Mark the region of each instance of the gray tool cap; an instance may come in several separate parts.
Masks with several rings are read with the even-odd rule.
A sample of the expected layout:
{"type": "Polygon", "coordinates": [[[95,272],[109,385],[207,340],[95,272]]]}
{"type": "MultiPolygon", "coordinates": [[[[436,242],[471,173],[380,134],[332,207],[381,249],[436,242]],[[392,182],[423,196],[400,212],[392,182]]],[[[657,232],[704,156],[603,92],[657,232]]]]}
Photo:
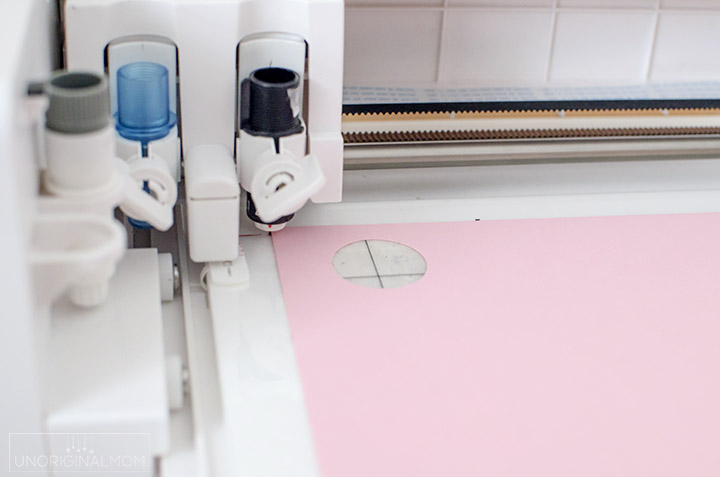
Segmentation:
{"type": "Polygon", "coordinates": [[[62,71],[54,73],[45,89],[49,99],[49,106],[46,113],[46,128],[57,132],[75,134],[89,133],[101,130],[110,124],[110,107],[108,83],[104,76],[89,72],[73,72],[62,71]]]}

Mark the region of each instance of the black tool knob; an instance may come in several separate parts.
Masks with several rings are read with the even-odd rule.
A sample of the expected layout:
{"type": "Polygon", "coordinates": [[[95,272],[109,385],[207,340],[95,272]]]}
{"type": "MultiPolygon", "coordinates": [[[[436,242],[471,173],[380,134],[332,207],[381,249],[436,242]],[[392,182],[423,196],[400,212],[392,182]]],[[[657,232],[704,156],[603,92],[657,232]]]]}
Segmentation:
{"type": "Polygon", "coordinates": [[[272,137],[280,137],[295,134],[302,132],[301,114],[300,77],[296,72],[284,68],[268,67],[255,70],[242,82],[241,101],[242,106],[241,121],[241,128],[251,134],[272,137]]]}

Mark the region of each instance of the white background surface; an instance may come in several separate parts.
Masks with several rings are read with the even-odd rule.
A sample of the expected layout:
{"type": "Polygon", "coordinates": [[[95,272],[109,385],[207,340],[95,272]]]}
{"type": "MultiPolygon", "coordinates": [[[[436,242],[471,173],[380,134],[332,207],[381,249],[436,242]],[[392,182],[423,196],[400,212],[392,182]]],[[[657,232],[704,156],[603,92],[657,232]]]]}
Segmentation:
{"type": "Polygon", "coordinates": [[[720,42],[720,1],[715,0],[347,0],[345,43],[346,47],[345,84],[401,85],[466,84],[482,85],[592,83],[597,84],[716,80],[720,72],[720,56],[711,54],[713,46],[720,42]]]}

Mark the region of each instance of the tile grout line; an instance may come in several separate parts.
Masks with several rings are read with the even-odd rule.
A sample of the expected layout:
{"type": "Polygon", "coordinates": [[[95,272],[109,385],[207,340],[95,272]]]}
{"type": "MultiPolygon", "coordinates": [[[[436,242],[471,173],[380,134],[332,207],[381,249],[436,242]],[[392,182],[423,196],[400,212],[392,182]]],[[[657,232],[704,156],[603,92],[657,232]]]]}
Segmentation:
{"type": "Polygon", "coordinates": [[[656,7],[652,36],[649,53],[647,61],[644,80],[646,84],[650,81],[655,61],[655,55],[661,18],[661,10],[662,6],[660,0],[657,0],[656,7]]]}
{"type": "Polygon", "coordinates": [[[439,86],[443,75],[443,63],[446,40],[448,0],[444,0],[441,8],[440,29],[440,33],[438,41],[438,48],[436,56],[436,64],[435,79],[434,83],[439,86]]]}
{"type": "Polygon", "coordinates": [[[369,246],[368,240],[364,240],[366,246],[372,262],[375,272],[380,284],[381,289],[384,289],[384,285],[381,278],[378,270],[371,250],[369,246]]]}
{"type": "Polygon", "coordinates": [[[552,73],[552,69],[553,59],[555,52],[555,45],[557,33],[558,15],[558,0],[553,0],[552,9],[551,30],[550,37],[550,41],[548,55],[548,60],[546,66],[544,82],[545,84],[549,83],[552,73]]]}

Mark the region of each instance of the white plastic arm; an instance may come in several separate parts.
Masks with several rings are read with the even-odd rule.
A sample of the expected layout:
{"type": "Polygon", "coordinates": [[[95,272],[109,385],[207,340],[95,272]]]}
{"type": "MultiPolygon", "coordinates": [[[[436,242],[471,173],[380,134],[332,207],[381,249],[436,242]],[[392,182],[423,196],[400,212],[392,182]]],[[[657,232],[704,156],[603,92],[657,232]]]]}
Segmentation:
{"type": "Polygon", "coordinates": [[[262,155],[257,162],[263,165],[256,170],[250,188],[258,215],[266,222],[270,223],[284,216],[297,212],[307,201],[311,197],[325,185],[326,180],[317,158],[313,154],[298,159],[269,151],[262,155]]]}
{"type": "Polygon", "coordinates": [[[124,213],[133,218],[147,222],[158,230],[167,231],[173,224],[173,210],[177,197],[177,188],[175,178],[171,176],[166,162],[162,158],[153,157],[138,159],[128,163],[118,159],[116,163],[117,167],[122,170],[124,179],[124,197],[119,206],[124,213]],[[140,188],[140,184],[147,181],[152,195],[140,188]]]}

